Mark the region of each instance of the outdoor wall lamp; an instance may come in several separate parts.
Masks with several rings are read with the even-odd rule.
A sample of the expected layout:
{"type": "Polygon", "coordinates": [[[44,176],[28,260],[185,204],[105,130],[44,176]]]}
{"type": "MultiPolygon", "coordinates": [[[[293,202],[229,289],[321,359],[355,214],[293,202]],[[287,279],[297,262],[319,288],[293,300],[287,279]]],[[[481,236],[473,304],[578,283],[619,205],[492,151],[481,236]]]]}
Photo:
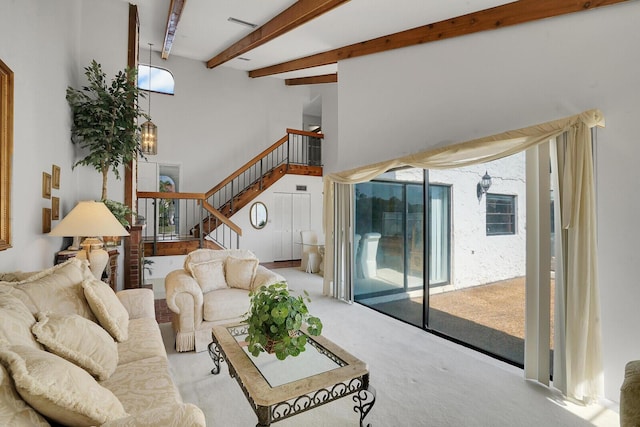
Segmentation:
{"type": "Polygon", "coordinates": [[[490,175],[485,171],[485,174],[477,184],[477,193],[478,201],[480,202],[483,194],[487,193],[492,183],[492,179],[490,175]]]}

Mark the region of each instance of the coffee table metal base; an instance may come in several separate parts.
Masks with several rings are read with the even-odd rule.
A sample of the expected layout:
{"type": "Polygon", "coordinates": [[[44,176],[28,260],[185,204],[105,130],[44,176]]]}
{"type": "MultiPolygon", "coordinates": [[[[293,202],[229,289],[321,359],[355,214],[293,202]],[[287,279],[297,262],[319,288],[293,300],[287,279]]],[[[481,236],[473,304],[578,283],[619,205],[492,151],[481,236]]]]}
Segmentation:
{"type": "MultiPolygon", "coordinates": [[[[374,405],[376,396],[375,390],[369,383],[369,374],[354,378],[347,382],[338,383],[329,388],[323,388],[312,393],[303,395],[296,398],[269,406],[259,406],[253,400],[237,374],[232,364],[228,363],[230,377],[235,378],[258,418],[258,423],[256,427],[265,427],[282,420],[344,397],[351,395],[355,405],[353,409],[360,416],[360,427],[365,427],[364,420],[374,405]]],[[[209,354],[215,367],[210,372],[215,375],[220,374],[220,363],[226,361],[226,356],[218,344],[214,341],[208,345],[209,354]]],[[[371,427],[371,423],[365,426],[371,427]]]]}

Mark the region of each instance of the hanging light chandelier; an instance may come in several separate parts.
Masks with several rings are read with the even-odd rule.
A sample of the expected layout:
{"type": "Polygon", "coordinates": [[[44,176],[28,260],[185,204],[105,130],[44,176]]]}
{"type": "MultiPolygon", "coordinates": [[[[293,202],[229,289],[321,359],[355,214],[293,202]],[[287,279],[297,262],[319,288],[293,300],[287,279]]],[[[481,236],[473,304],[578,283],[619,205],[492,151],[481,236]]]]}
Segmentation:
{"type": "Polygon", "coordinates": [[[149,119],[141,125],[141,150],[144,155],[157,155],[157,126],[150,120],[151,104],[151,74],[152,70],[151,65],[151,50],[152,44],[149,42],[149,63],[148,67],[149,71],[148,82],[148,111],[149,119]]]}

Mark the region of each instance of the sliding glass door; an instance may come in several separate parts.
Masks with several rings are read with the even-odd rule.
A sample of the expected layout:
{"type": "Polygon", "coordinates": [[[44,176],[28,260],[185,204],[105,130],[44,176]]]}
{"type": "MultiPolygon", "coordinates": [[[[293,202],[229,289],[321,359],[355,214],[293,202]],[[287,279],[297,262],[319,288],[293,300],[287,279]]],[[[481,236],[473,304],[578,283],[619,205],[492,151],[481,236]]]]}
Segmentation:
{"type": "Polygon", "coordinates": [[[425,242],[430,241],[429,248],[432,255],[429,261],[430,281],[434,287],[450,283],[450,187],[445,185],[430,185],[426,202],[433,212],[429,227],[425,231],[425,199],[424,170],[410,169],[385,173],[373,181],[355,185],[354,240],[355,254],[354,295],[356,301],[412,324],[422,327],[424,316],[425,254],[425,242]],[[432,234],[433,238],[427,239],[424,232],[432,234]]]}
{"type": "Polygon", "coordinates": [[[429,330],[521,366],[524,360],[525,246],[525,183],[524,154],[481,165],[443,171],[408,169],[388,172],[369,182],[355,185],[354,204],[354,268],[354,296],[356,301],[401,320],[429,330]],[[489,176],[491,183],[482,188],[482,179],[489,176]]]}

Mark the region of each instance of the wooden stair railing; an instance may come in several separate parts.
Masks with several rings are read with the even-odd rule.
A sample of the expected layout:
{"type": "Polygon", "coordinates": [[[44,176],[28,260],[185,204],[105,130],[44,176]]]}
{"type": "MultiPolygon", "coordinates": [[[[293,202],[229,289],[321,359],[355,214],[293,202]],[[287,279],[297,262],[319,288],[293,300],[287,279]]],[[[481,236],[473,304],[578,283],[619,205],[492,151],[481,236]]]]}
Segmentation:
{"type": "Polygon", "coordinates": [[[239,243],[239,237],[242,233],[241,228],[211,207],[206,201],[205,193],[155,192],[137,192],[138,204],[138,213],[146,218],[147,225],[143,231],[143,243],[146,255],[172,255],[185,254],[197,248],[208,247],[219,249],[233,247],[237,248],[239,243]],[[217,233],[206,237],[194,232],[204,220],[214,217],[217,222],[217,233]],[[168,225],[166,212],[170,207],[174,225],[168,225]]]}
{"type": "MultiPolygon", "coordinates": [[[[325,136],[321,133],[287,129],[287,134],[240,167],[205,194],[209,205],[224,216],[229,218],[287,173],[305,175],[322,176],[319,141],[325,136]],[[312,152],[314,148],[318,152],[312,152]]],[[[218,223],[215,218],[209,218],[204,221],[205,234],[214,230],[218,223]]]]}
{"type": "MultiPolygon", "coordinates": [[[[221,248],[238,247],[242,229],[229,219],[231,216],[288,173],[303,175],[322,176],[322,168],[320,158],[320,140],[325,136],[321,133],[287,129],[287,134],[245,164],[206,193],[184,193],[138,192],[138,212],[141,212],[140,205],[142,200],[148,210],[148,202],[157,210],[159,202],[169,200],[183,203],[191,200],[194,205],[191,209],[194,213],[198,209],[200,217],[196,219],[181,219],[182,225],[189,224],[189,227],[167,238],[163,235],[159,238],[154,219],[152,236],[145,235],[145,248],[150,247],[151,251],[145,251],[148,255],[159,254],[188,253],[194,243],[177,243],[188,241],[198,241],[199,248],[209,245],[203,236],[221,248]],[[163,249],[158,247],[164,244],[172,245],[177,249],[163,249]]],[[[152,215],[144,214],[150,218],[159,218],[156,210],[152,215]]],[[[180,205],[179,210],[187,209],[180,205]]]]}

